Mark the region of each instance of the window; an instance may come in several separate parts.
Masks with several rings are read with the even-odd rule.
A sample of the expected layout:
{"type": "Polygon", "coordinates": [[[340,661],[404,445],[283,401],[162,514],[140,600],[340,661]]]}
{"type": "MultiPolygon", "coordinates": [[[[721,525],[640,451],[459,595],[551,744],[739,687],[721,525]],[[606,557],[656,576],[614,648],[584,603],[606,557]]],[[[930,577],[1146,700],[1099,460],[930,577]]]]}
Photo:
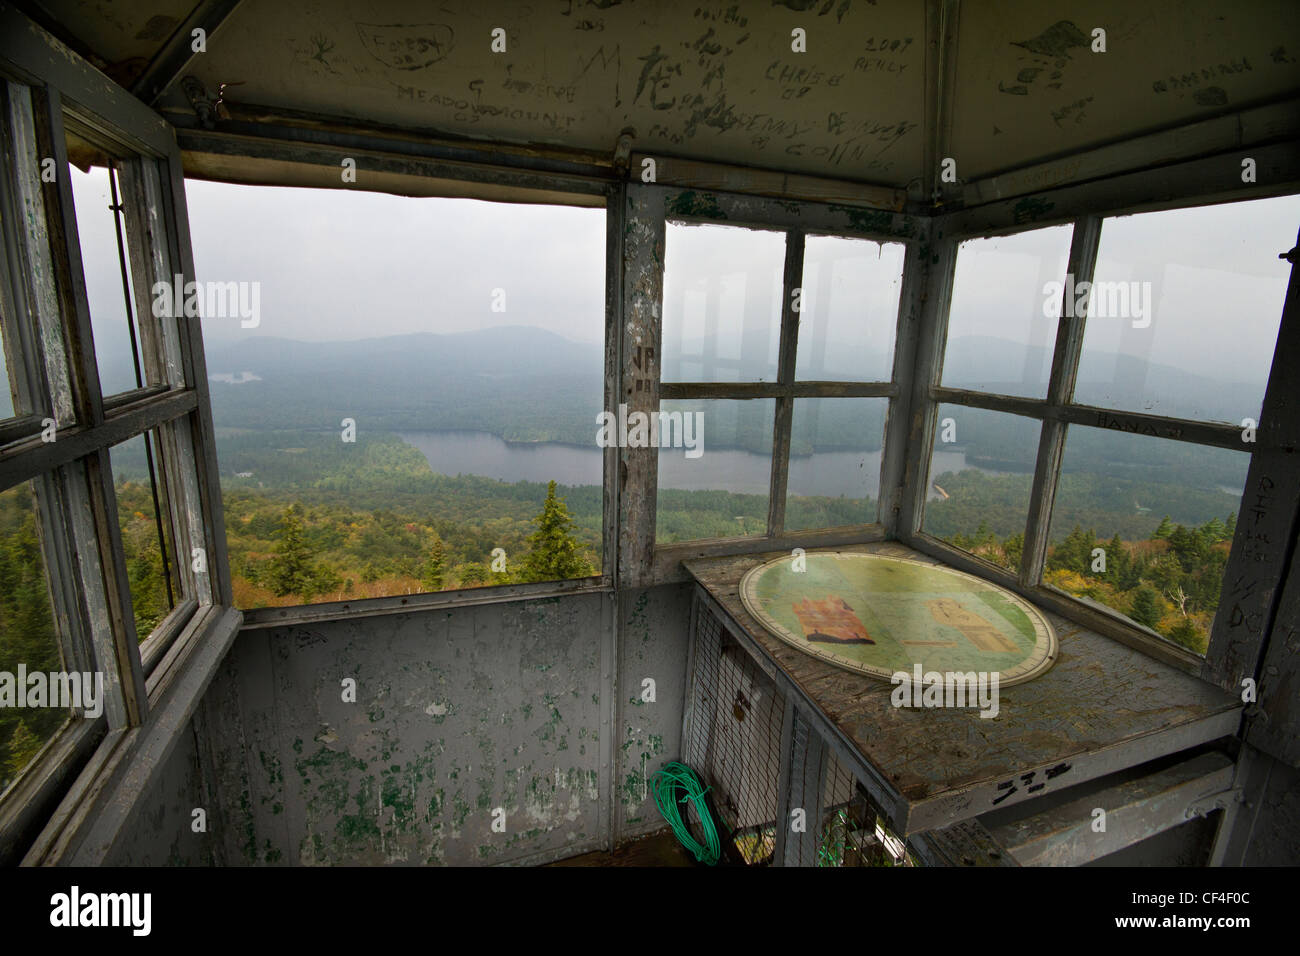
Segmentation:
{"type": "Polygon", "coordinates": [[[1045,284],[1065,278],[1072,231],[1068,225],[991,238],[962,241],[959,248],[951,298],[942,384],[952,387],[1036,398],[1045,398],[1056,332],[1056,320],[1044,317],[1045,284]]]}
{"type": "Polygon", "coordinates": [[[772,537],[786,533],[860,527],[877,523],[888,404],[897,391],[892,379],[905,245],[853,237],[670,220],[665,225],[658,458],[655,540],[661,545],[702,539],[772,537]],[[696,441],[684,445],[664,439],[664,421],[680,415],[696,441]]]}
{"type": "Polygon", "coordinates": [[[946,355],[933,418],[934,438],[922,523],[923,532],[1019,575],[1021,582],[1088,603],[1197,655],[1205,656],[1216,615],[1276,341],[1290,268],[1276,253],[1292,246],[1300,216],[1300,195],[1092,220],[989,240],[962,241],[957,248],[946,355]],[[980,342],[991,337],[1005,361],[981,352],[980,342]],[[1095,255],[1095,269],[1072,276],[1069,263],[1085,264],[1095,255]],[[1055,348],[1059,348],[1057,378],[1049,379],[1055,348]]]}
{"type": "Polygon", "coordinates": [[[5,146],[0,175],[0,229],[7,255],[0,262],[0,332],[4,345],[0,431],[0,711],[0,845],[5,863],[35,835],[31,828],[44,823],[28,810],[69,786],[104,732],[140,726],[163,679],[162,659],[176,659],[210,636],[208,609],[227,602],[222,541],[213,534],[212,501],[202,493],[210,455],[201,394],[184,378],[198,344],[183,324],[151,307],[154,286],[191,273],[177,228],[186,218],[170,187],[176,147],[170,133],[146,107],[113,98],[109,122],[102,78],[82,64],[66,65],[59,82],[73,84],[66,99],[57,84],[33,86],[0,78],[0,138],[5,146]]]}
{"type": "Polygon", "coordinates": [[[603,568],[603,452],[594,439],[604,402],[605,210],[436,198],[410,198],[372,192],[264,187],[190,181],[186,185],[198,274],[205,286],[227,287],[226,308],[205,310],[202,325],[236,607],[250,610],[592,576],[603,568]]]}
{"type": "Polygon", "coordinates": [[[1041,424],[1033,419],[994,411],[945,404],[939,406],[934,445],[931,456],[923,530],[992,563],[1012,571],[1019,570],[1041,424]]]}

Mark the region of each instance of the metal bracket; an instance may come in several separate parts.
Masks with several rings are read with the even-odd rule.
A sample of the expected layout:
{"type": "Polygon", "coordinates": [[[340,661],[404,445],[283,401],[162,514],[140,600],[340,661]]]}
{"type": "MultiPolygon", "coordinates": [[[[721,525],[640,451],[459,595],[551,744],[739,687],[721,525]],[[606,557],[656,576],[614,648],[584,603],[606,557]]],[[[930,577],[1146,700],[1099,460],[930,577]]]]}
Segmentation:
{"type": "Polygon", "coordinates": [[[1233,788],[1205,798],[1189,805],[1185,811],[1185,818],[1189,820],[1197,817],[1204,818],[1214,811],[1227,810],[1231,805],[1243,802],[1243,791],[1239,788],[1233,788]]]}
{"type": "Polygon", "coordinates": [[[190,103],[203,127],[210,130],[215,128],[216,110],[215,102],[208,94],[201,81],[192,75],[187,75],[181,79],[181,88],[190,103]]]}

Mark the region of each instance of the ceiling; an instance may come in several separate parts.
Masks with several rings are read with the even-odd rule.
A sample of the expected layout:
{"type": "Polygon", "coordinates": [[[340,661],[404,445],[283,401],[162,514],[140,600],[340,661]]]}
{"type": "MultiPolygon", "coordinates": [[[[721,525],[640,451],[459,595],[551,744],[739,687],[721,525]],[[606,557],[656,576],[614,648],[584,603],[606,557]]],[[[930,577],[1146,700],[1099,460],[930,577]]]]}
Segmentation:
{"type": "MultiPolygon", "coordinates": [[[[236,6],[184,68],[214,96],[225,83],[224,103],[300,112],[438,136],[610,155],[622,129],[634,130],[634,150],[902,188],[926,182],[933,157],[952,157],[961,181],[977,179],[1152,132],[1300,95],[1300,4],[1293,0],[1090,0],[1066,3],[1040,0],[756,0],[535,0],[531,2],[326,0],[289,4],[247,0],[236,6]],[[805,30],[807,53],[791,52],[793,29],[805,30]],[[1106,52],[1092,52],[1092,30],[1106,31],[1106,52]],[[494,28],[505,30],[506,52],[491,50],[494,28]],[[944,30],[939,10],[957,22],[944,30]]],[[[103,0],[46,0],[25,5],[31,14],[124,85],[131,85],[195,11],[193,0],[147,0],[131,5],[103,0]]],[[[174,82],[160,100],[164,110],[191,110],[174,82]]]]}

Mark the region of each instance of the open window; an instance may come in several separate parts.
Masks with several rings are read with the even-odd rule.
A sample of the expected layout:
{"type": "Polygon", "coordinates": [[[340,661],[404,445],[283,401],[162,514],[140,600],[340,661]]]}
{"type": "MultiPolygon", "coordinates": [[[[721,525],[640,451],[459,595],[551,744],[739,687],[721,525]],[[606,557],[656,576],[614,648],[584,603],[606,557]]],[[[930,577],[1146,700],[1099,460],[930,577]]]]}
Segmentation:
{"type": "Polygon", "coordinates": [[[161,291],[193,278],[178,153],[168,126],[137,101],[112,93],[85,63],[44,60],[40,51],[8,48],[0,63],[0,223],[6,255],[0,263],[0,330],[4,343],[0,431],[0,577],[0,854],[5,863],[28,842],[105,734],[128,734],[143,725],[178,671],[172,666],[204,645],[229,602],[219,501],[210,491],[215,474],[201,342],[197,327],[155,305],[161,291]]]}

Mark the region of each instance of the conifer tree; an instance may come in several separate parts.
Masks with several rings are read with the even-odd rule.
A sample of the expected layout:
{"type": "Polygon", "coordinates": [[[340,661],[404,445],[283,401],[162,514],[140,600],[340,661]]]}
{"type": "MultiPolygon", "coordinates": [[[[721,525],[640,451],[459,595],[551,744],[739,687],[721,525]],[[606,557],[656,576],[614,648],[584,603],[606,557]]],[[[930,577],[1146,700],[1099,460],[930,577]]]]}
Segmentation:
{"type": "Polygon", "coordinates": [[[435,535],[429,554],[424,566],[421,580],[424,588],[429,591],[441,591],[444,584],[446,568],[445,548],[441,538],[435,535]]]}
{"type": "Polygon", "coordinates": [[[591,565],[581,556],[578,543],[571,533],[573,520],[564,501],[556,495],[556,481],[551,481],[542,511],[534,520],[539,529],[527,538],[531,549],[524,561],[520,574],[521,581],[536,581],[559,580],[585,576],[592,573],[591,565]]]}

